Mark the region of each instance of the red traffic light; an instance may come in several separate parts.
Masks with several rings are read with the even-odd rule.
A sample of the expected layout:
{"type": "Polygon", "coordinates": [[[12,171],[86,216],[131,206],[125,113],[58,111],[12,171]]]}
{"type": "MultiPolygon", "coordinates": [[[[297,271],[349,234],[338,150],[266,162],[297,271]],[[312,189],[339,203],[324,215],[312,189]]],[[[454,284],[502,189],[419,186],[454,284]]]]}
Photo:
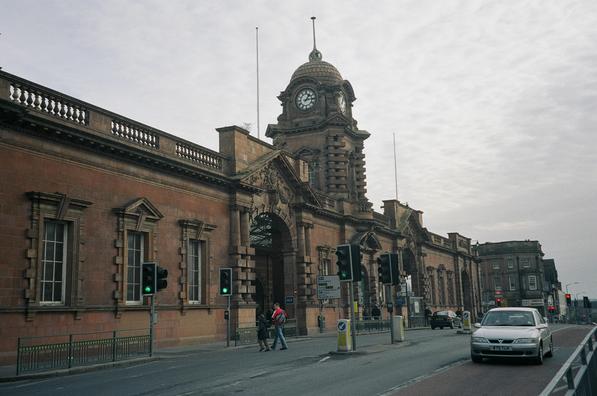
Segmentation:
{"type": "Polygon", "coordinates": [[[570,293],[566,293],[565,296],[566,299],[571,299],[571,294],[570,293]]]}

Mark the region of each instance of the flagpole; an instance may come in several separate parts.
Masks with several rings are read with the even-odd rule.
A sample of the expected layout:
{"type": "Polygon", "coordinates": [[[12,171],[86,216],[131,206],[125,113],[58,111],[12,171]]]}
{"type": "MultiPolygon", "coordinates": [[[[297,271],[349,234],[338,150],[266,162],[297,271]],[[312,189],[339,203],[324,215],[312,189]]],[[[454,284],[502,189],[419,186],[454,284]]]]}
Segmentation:
{"type": "Polygon", "coordinates": [[[256,27],[256,82],[257,88],[256,86],[257,98],[257,134],[258,140],[260,137],[260,125],[259,92],[259,58],[258,31],[258,27],[256,27]]]}
{"type": "Polygon", "coordinates": [[[395,131],[393,134],[393,141],[394,157],[394,161],[395,185],[395,196],[396,202],[398,199],[398,192],[397,173],[397,165],[396,148],[395,135],[395,131]]]}

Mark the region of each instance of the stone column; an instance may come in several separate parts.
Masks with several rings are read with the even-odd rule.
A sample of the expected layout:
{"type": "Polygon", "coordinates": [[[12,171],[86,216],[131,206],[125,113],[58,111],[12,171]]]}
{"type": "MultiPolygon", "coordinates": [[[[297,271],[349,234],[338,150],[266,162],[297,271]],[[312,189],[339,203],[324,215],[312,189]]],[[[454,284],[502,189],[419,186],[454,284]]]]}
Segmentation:
{"type": "Polygon", "coordinates": [[[249,236],[250,232],[250,221],[249,216],[250,212],[248,208],[243,208],[240,214],[240,244],[243,246],[250,246],[250,240],[249,236]]]}

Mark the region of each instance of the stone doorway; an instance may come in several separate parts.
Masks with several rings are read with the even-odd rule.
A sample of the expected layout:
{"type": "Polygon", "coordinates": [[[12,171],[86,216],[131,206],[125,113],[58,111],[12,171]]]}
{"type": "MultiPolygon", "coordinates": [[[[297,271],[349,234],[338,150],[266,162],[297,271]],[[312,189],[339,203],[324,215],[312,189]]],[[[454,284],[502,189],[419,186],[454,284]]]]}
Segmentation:
{"type": "Polygon", "coordinates": [[[268,314],[272,308],[273,302],[279,302],[289,315],[294,316],[293,306],[286,304],[286,296],[292,295],[292,283],[293,278],[290,274],[292,266],[289,259],[292,255],[291,237],[288,227],[280,217],[272,213],[261,213],[252,220],[250,228],[250,246],[255,249],[255,292],[253,299],[257,305],[256,310],[257,314],[262,313],[268,314]]]}

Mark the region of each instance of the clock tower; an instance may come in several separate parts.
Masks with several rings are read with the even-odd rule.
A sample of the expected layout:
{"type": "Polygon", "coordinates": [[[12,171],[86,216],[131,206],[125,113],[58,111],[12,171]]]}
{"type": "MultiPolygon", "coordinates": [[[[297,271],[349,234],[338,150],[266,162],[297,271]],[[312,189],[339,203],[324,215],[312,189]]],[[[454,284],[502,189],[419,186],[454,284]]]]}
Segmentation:
{"type": "Polygon", "coordinates": [[[316,47],[314,34],[314,46],[309,56],[309,61],[298,67],[293,74],[286,88],[278,97],[281,102],[282,112],[277,119],[277,124],[269,124],[265,136],[272,138],[275,147],[289,152],[308,163],[309,169],[309,183],[313,189],[333,198],[358,203],[361,211],[370,209],[371,205],[366,198],[365,164],[363,151],[364,141],[370,134],[366,131],[358,129],[357,122],[352,115],[353,103],[356,99],[353,89],[349,81],[343,79],[338,70],[331,64],[322,60],[322,54],[316,47]]]}

